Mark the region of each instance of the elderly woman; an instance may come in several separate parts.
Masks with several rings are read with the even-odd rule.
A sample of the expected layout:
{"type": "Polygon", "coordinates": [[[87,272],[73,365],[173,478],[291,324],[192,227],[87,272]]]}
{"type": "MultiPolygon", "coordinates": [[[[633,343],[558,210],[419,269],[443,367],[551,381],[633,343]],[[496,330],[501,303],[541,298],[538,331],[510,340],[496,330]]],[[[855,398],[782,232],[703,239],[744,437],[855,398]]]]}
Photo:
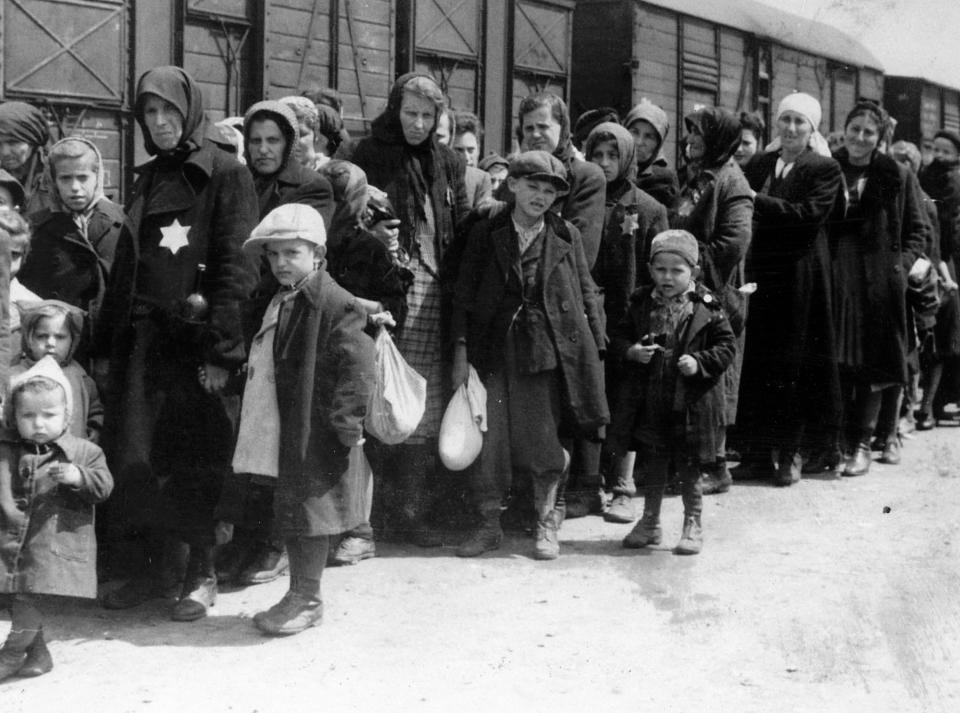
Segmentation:
{"type": "Polygon", "coordinates": [[[835,447],[840,400],[833,321],[828,223],[835,206],[842,203],[842,175],[839,165],[828,155],[824,140],[817,130],[821,117],[820,103],[808,94],[796,93],[784,97],[777,110],[778,146],[757,157],[747,165],[746,176],[754,192],[754,229],[746,279],[757,282],[757,292],[751,299],[747,328],[751,338],[746,342],[742,379],[740,414],[750,421],[742,430],[749,435],[745,462],[759,475],[775,474],[776,483],[787,486],[801,479],[801,449],[806,440],[821,451],[835,447]]]}
{"type": "Polygon", "coordinates": [[[394,342],[407,362],[427,380],[427,408],[415,433],[404,443],[391,449],[379,469],[396,477],[399,488],[396,532],[425,547],[442,544],[436,532],[426,526],[425,519],[433,503],[426,486],[428,477],[436,468],[436,440],[445,403],[444,372],[450,357],[447,347],[449,311],[445,297],[456,279],[456,266],[449,264],[448,252],[458,220],[468,212],[462,160],[450,149],[439,144],[434,133],[445,102],[437,82],[425,74],[409,73],[398,78],[391,90],[386,110],[373,121],[371,136],[358,142],[350,160],[366,173],[368,183],[385,191],[400,221],[382,221],[372,227],[413,274],[413,283],[407,295],[407,313],[394,342]]]}
{"type": "Polygon", "coordinates": [[[663,204],[669,212],[674,210],[679,190],[677,175],[668,165],[662,153],[662,148],[669,132],[670,124],[666,113],[658,106],[645,99],[630,110],[624,118],[623,123],[633,136],[636,145],[637,167],[636,184],[663,204]]]}
{"type": "Polygon", "coordinates": [[[723,492],[729,489],[732,479],[726,463],[726,429],[736,422],[744,340],[745,298],[740,289],[744,283],[745,260],[752,236],[753,201],[751,188],[733,156],[742,144],[741,122],[730,111],[708,107],[685,116],[688,179],[681,189],[679,205],[671,227],[685,229],[694,235],[700,244],[701,282],[721,299],[737,339],[737,349],[733,363],[723,376],[725,404],[722,424],[713,426],[719,435],[717,453],[702,454],[703,494],[723,492]]]}
{"type": "Polygon", "coordinates": [[[18,180],[24,191],[24,203],[18,207],[23,215],[29,216],[41,209],[54,207],[53,194],[47,179],[45,150],[50,140],[48,124],[41,110],[25,102],[11,101],[0,104],[0,166],[18,180]]]}
{"type": "Polygon", "coordinates": [[[233,430],[228,402],[220,395],[229,374],[243,363],[240,305],[255,283],[255,269],[244,257],[240,248],[257,221],[257,197],[249,171],[230,155],[207,140],[200,87],[183,69],[169,66],[150,69],[139,79],[133,113],[143,132],[146,151],[155,158],[138,169],[139,176],[127,206],[127,225],[120,237],[95,349],[110,356],[104,441],[118,488],[110,513],[114,535],[145,534],[155,550],[146,554],[146,568],[102,600],[107,608],[126,608],[163,594],[162,549],[163,534],[189,550],[186,576],[172,615],[175,620],[190,621],[204,617],[218,594],[214,565],[215,526],[214,511],[233,452],[233,430]]]}
{"type": "MultiPolygon", "coordinates": [[[[870,441],[878,422],[883,393],[898,390],[907,382],[908,329],[906,295],[908,273],[924,252],[930,233],[919,185],[914,175],[877,149],[887,123],[886,113],[874,102],[860,101],[845,119],[844,144],[835,155],[845,178],[846,197],[844,214],[831,225],[833,260],[834,309],[838,353],[845,406],[844,430],[846,459],[842,473],[846,476],[866,475],[871,464],[870,441]]],[[[924,259],[917,267],[928,270],[930,261],[924,259]]]]}
{"type": "Polygon", "coordinates": [[[759,113],[753,112],[741,112],[739,118],[741,131],[740,142],[734,154],[735,161],[743,168],[757,154],[763,143],[765,124],[759,113]]]}

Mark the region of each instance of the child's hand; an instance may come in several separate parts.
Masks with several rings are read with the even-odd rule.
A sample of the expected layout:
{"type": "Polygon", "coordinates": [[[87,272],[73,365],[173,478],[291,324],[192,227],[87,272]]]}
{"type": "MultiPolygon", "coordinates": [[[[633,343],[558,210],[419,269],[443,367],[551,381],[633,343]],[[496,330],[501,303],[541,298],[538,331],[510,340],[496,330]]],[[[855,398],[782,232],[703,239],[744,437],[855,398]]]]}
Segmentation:
{"type": "Polygon", "coordinates": [[[639,343],[634,343],[627,351],[625,357],[627,360],[634,361],[644,364],[648,364],[653,358],[656,353],[663,348],[659,345],[643,345],[639,343]]]}
{"type": "Polygon", "coordinates": [[[82,476],[77,466],[71,463],[54,463],[48,468],[47,475],[54,481],[59,484],[76,487],[82,484],[82,476]]]}
{"type": "Polygon", "coordinates": [[[693,376],[697,374],[699,370],[699,364],[695,358],[688,354],[683,354],[678,361],[678,367],[681,374],[685,376],[693,376]]]}
{"type": "Polygon", "coordinates": [[[226,545],[233,539],[234,525],[231,523],[221,520],[216,523],[214,532],[216,545],[226,545]]]}

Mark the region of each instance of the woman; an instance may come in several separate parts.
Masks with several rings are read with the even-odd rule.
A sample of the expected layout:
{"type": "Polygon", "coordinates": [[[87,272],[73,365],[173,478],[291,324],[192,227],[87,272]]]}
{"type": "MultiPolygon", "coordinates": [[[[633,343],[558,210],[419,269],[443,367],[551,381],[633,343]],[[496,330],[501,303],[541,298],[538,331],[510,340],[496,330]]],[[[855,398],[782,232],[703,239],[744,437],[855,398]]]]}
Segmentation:
{"type": "MultiPolygon", "coordinates": [[[[255,268],[244,258],[240,247],[257,222],[258,200],[249,171],[232,156],[206,140],[200,88],[184,70],[169,66],[149,70],[138,81],[134,115],[143,132],[146,151],[155,158],[137,169],[139,176],[126,209],[128,220],[120,239],[100,324],[103,328],[95,348],[110,357],[104,442],[119,489],[111,508],[113,535],[146,534],[155,548],[164,533],[189,549],[187,572],[173,615],[174,620],[191,621],[205,616],[218,593],[214,567],[214,514],[224,474],[229,472],[233,446],[232,415],[220,394],[229,373],[244,361],[239,306],[255,284],[255,268]]],[[[161,553],[154,551],[146,559],[154,566],[103,599],[107,608],[129,608],[159,594],[161,553]]]]}
{"type": "Polygon", "coordinates": [[[733,481],[726,463],[726,429],[736,421],[744,339],[745,298],[740,289],[744,283],[745,260],[752,236],[753,201],[751,188],[733,156],[742,144],[741,124],[733,114],[723,109],[710,108],[697,111],[685,117],[688,179],[681,190],[678,208],[671,227],[687,230],[695,236],[700,245],[700,281],[720,298],[738,341],[733,364],[724,373],[724,423],[710,427],[719,433],[717,454],[702,461],[704,494],[726,492],[733,481]]]}
{"type": "Polygon", "coordinates": [[[662,148],[669,132],[670,125],[666,113],[658,106],[645,99],[630,110],[624,119],[623,123],[633,136],[636,145],[637,167],[636,184],[664,205],[670,214],[675,208],[679,189],[677,174],[671,169],[662,153],[662,148]]]}
{"type": "Polygon", "coordinates": [[[860,101],[846,117],[843,146],[834,154],[843,172],[846,196],[844,215],[831,225],[831,246],[833,254],[834,310],[838,353],[845,408],[844,429],[846,458],[842,474],[849,477],[867,474],[871,463],[870,440],[876,427],[884,391],[901,389],[907,380],[908,331],[906,300],[907,274],[923,253],[930,229],[925,216],[920,189],[913,175],[877,149],[888,121],[885,112],[874,102],[860,101]]]}
{"type": "Polygon", "coordinates": [[[748,465],[765,475],[774,467],[776,483],[787,486],[801,479],[800,451],[806,440],[822,450],[834,443],[839,422],[839,387],[832,313],[828,221],[836,203],[842,200],[842,175],[838,163],[828,156],[824,140],[817,130],[822,115],[819,101],[804,93],[794,93],[782,99],[777,112],[779,139],[768,152],[757,157],[747,165],[746,176],[754,192],[754,228],[746,279],[757,282],[757,291],[752,298],[746,326],[750,336],[745,348],[740,411],[749,421],[745,426],[748,465]]]}
{"type": "Polygon", "coordinates": [[[762,144],[765,128],[765,124],[759,113],[751,112],[740,112],[740,118],[741,138],[733,157],[742,169],[757,153],[762,144]]]}
{"type": "Polygon", "coordinates": [[[424,525],[432,501],[426,487],[428,474],[436,468],[436,440],[445,404],[443,378],[450,357],[445,348],[449,316],[446,295],[456,279],[456,265],[449,265],[448,253],[457,221],[469,211],[464,183],[464,164],[452,150],[439,144],[434,133],[445,102],[438,84],[428,75],[412,73],[401,76],[391,89],[386,110],[373,121],[371,136],[359,141],[350,160],[366,173],[368,183],[386,191],[400,221],[381,221],[372,229],[399,255],[413,274],[413,283],[407,295],[407,314],[395,341],[405,360],[427,380],[427,408],[417,430],[404,444],[388,449],[388,458],[373,470],[396,474],[400,490],[397,531],[424,547],[441,545],[439,536],[424,525]]]}
{"type": "Polygon", "coordinates": [[[42,208],[54,208],[54,199],[47,177],[45,150],[50,140],[50,134],[47,122],[41,110],[24,102],[10,101],[0,104],[0,166],[18,180],[24,190],[25,196],[23,204],[19,206],[20,212],[28,217],[42,208]]]}

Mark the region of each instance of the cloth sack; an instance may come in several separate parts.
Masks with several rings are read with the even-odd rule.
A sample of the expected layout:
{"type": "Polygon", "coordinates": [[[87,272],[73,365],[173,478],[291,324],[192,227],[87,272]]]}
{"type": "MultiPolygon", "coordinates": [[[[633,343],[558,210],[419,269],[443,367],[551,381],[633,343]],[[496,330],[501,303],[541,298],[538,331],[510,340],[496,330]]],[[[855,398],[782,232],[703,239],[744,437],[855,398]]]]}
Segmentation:
{"type": "Polygon", "coordinates": [[[482,433],[487,430],[486,390],[474,368],[470,365],[467,380],[456,390],[447,407],[441,423],[438,446],[441,460],[446,468],[453,471],[464,470],[476,460],[480,453],[482,445],[482,433]]]}
{"type": "Polygon", "coordinates": [[[368,405],[365,427],[370,434],[385,444],[392,445],[401,443],[414,433],[424,414],[426,405],[426,380],[404,360],[387,331],[381,328],[375,340],[375,383],[368,405]]]}

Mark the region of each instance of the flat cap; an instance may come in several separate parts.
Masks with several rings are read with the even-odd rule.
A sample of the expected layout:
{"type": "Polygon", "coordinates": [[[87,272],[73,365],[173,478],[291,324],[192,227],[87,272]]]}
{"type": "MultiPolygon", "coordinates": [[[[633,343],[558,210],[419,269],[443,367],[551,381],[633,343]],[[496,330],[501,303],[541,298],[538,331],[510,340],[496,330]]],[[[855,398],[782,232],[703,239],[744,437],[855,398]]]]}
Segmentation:
{"type": "Polygon", "coordinates": [[[326,230],[322,216],[312,207],[304,204],[293,203],[282,205],[271,211],[256,227],[243,245],[243,250],[249,253],[259,253],[267,242],[301,239],[319,246],[324,246],[326,242],[326,230]]]}

